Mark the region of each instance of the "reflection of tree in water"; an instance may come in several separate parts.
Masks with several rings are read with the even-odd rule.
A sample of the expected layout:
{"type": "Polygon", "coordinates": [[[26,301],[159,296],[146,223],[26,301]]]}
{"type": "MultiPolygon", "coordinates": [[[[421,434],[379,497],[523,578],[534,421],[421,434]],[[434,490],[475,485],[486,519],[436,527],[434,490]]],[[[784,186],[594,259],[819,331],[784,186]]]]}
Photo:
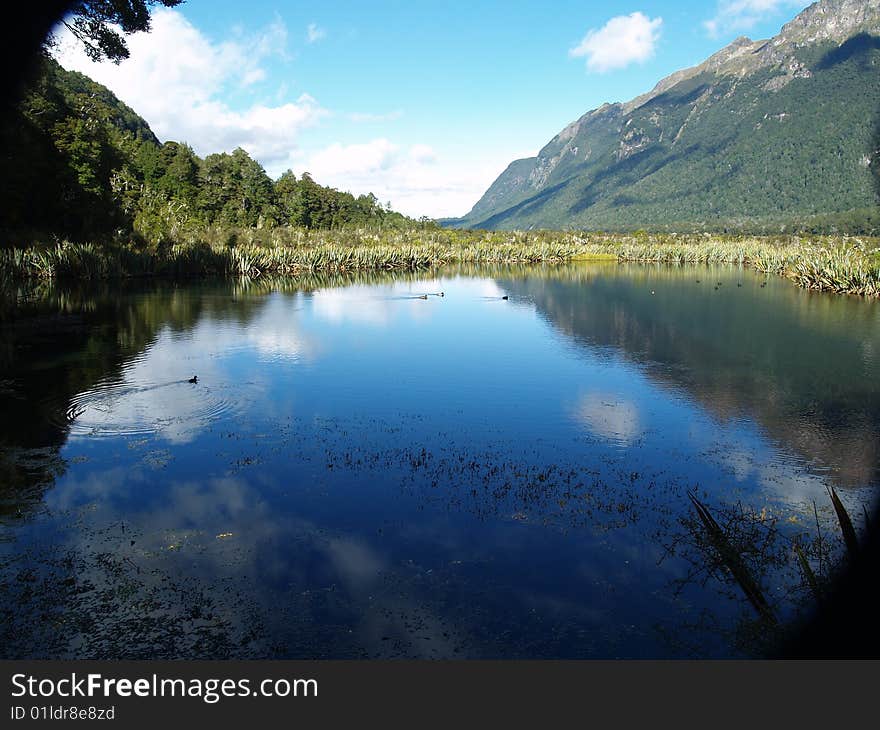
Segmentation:
{"type": "MultiPolygon", "coordinates": [[[[688,638],[710,634],[719,637],[744,656],[774,656],[793,638],[832,594],[835,580],[849,564],[842,535],[820,517],[818,506],[814,505],[814,526],[788,520],[764,508],[758,511],[740,504],[720,504],[709,507],[694,496],[694,509],[679,518],[677,528],[662,536],[665,551],[663,560],[677,558],[685,561],[689,569],[671,585],[677,596],[694,589],[716,591],[734,605],[740,605],[736,621],[725,620],[705,609],[690,620],[664,630],[670,644],[698,656],[702,654],[698,639],[689,647],[688,638]]],[[[841,524],[851,520],[844,508],[841,524]]]]}
{"type": "Polygon", "coordinates": [[[503,278],[500,283],[510,292],[531,300],[552,325],[585,347],[610,347],[646,369],[651,378],[683,388],[719,419],[745,416],[758,422],[769,434],[808,459],[833,468],[832,477],[843,486],[863,486],[880,480],[880,389],[871,374],[878,371],[871,349],[880,346],[880,322],[877,303],[855,298],[805,293],[782,281],[757,293],[756,279],[747,273],[734,278],[728,267],[562,267],[545,275],[503,278]],[[721,276],[736,295],[714,290],[711,283],[721,276]],[[738,277],[746,280],[745,288],[736,287],[738,277]]]}
{"type": "MultiPolygon", "coordinates": [[[[205,316],[246,326],[265,308],[265,296],[274,292],[285,294],[309,293],[319,289],[353,285],[422,281],[438,272],[387,272],[305,272],[299,277],[282,279],[265,277],[208,283],[162,281],[148,283],[106,282],[84,287],[48,283],[4,285],[0,304],[0,408],[5,416],[0,426],[0,515],[10,516],[30,509],[65,467],[57,454],[68,435],[69,410],[74,397],[93,388],[97,383],[119,377],[126,365],[151,346],[164,328],[176,333],[188,332],[205,316]]],[[[474,273],[475,267],[445,269],[443,275],[474,273]]],[[[491,270],[498,274],[511,270],[506,267],[491,270]]]]}
{"type": "MultiPolygon", "coordinates": [[[[408,275],[382,274],[307,275],[295,280],[262,279],[201,286],[196,290],[167,283],[122,296],[112,289],[82,291],[48,288],[3,319],[4,401],[23,396],[0,434],[11,476],[4,497],[4,516],[12,516],[25,500],[34,508],[62,464],[57,455],[69,431],[54,418],[78,394],[122,373],[127,363],[153,344],[161,331],[188,332],[204,317],[247,324],[261,312],[268,293],[295,294],[341,285],[410,281],[457,273],[448,270],[408,275]]],[[[712,632],[747,655],[766,653],[779,632],[768,627],[754,612],[699,520],[692,514],[674,521],[689,506],[681,487],[609,462],[597,474],[584,464],[547,463],[522,453],[512,457],[502,444],[479,455],[466,443],[431,453],[431,442],[392,449],[382,440],[352,445],[330,428],[324,442],[310,429],[277,434],[281,452],[307,453],[307,447],[294,439],[307,437],[335,472],[397,474],[401,488],[490,520],[500,518],[563,527],[612,531],[631,529],[645,516],[650,522],[663,513],[668,519],[654,523],[673,558],[685,561],[693,569],[673,587],[685,596],[692,587],[720,591],[742,607],[737,623],[704,611],[689,627],[694,635],[712,632]],[[443,487],[425,491],[425,484],[443,487]]],[[[145,561],[127,549],[128,535],[88,535],[94,547],[75,551],[61,544],[38,555],[18,556],[3,566],[3,593],[11,598],[2,620],[13,654],[117,656],[286,656],[294,644],[269,646],[274,629],[265,628],[265,607],[252,603],[245,580],[206,584],[204,578],[167,570],[168,564],[145,561]],[[16,605],[33,606],[31,614],[11,613],[16,605]],[[78,648],[58,642],[84,636],[78,648]],[[131,636],[144,637],[144,647],[128,644],[131,636]]],[[[558,276],[542,283],[544,299],[528,294],[549,311],[568,312],[567,329],[594,344],[625,344],[623,349],[668,365],[657,372],[670,379],[669,362],[687,363],[701,352],[673,327],[644,313],[654,303],[638,294],[633,315],[625,292],[581,301],[567,290],[591,289],[581,283],[585,267],[558,268],[558,276]],[[594,317],[612,316],[610,333],[579,311],[592,306],[601,309],[594,317]]],[[[712,505],[710,509],[784,625],[809,612],[809,597],[791,547],[797,541],[817,568],[829,562],[806,528],[737,506],[712,505]]],[[[317,602],[339,598],[316,594],[291,605],[292,616],[313,616],[313,625],[328,626],[317,602]]],[[[490,271],[508,287],[534,285],[534,268],[506,267],[490,271]]],[[[700,373],[682,382],[703,387],[702,396],[725,391],[709,389],[700,373]]],[[[739,384],[719,375],[735,407],[739,384]]],[[[326,635],[313,646],[338,647],[326,635]]],[[[680,649],[688,631],[676,631],[674,639],[680,649]]],[[[378,425],[370,421],[358,430],[372,433],[378,425]]],[[[709,354],[713,363],[724,360],[724,352],[709,354]]],[[[458,273],[489,273],[464,266],[458,273]]],[[[455,445],[455,433],[443,443],[455,445]]],[[[776,372],[770,367],[769,388],[776,372]]]]}
{"type": "MultiPolygon", "coordinates": [[[[743,296],[756,280],[745,273],[746,288],[737,287],[730,268],[580,266],[562,267],[540,276],[512,276],[499,282],[507,290],[533,302],[550,323],[586,348],[610,347],[641,366],[652,379],[684,389],[719,419],[747,416],[790,449],[833,469],[826,476],[841,486],[863,487],[876,484],[880,475],[880,394],[869,357],[880,340],[876,303],[859,299],[807,294],[781,281],[760,290],[760,296],[743,296]],[[732,297],[705,285],[722,279],[740,295],[732,297]]],[[[846,563],[841,535],[830,502],[818,505],[814,525],[806,525],[762,508],[759,512],[741,504],[713,504],[708,508],[722,535],[717,539],[694,507],[656,536],[666,550],[666,560],[683,560],[689,568],[670,588],[684,599],[709,589],[728,599],[738,618],[702,607],[676,627],[658,627],[675,650],[703,657],[710,636],[746,656],[773,655],[816,611],[846,563]],[[752,586],[757,586],[759,599],[750,601],[752,586]],[[763,599],[770,610],[758,610],[763,599]]]]}
{"type": "Polygon", "coordinates": [[[73,398],[99,383],[119,376],[126,364],[150,347],[163,327],[180,333],[191,329],[203,316],[231,317],[240,322],[250,321],[261,309],[265,301],[257,297],[230,297],[231,285],[219,286],[218,296],[195,297],[168,282],[132,291],[129,284],[123,296],[117,287],[107,285],[85,289],[58,287],[48,284],[17,291],[14,303],[7,299],[0,315],[0,409],[5,415],[0,427],[0,473],[2,480],[0,514],[8,516],[27,511],[63,469],[58,453],[69,432],[69,411],[73,398]]]}
{"type": "MultiPolygon", "coordinates": [[[[68,435],[71,403],[77,395],[90,390],[98,383],[119,377],[127,364],[151,346],[164,328],[178,334],[190,331],[204,316],[245,326],[257,317],[266,304],[265,295],[278,292],[291,295],[347,285],[422,281],[440,272],[304,272],[296,278],[258,278],[209,283],[163,281],[146,283],[104,282],[84,287],[47,283],[3,285],[0,307],[0,409],[5,414],[0,429],[0,516],[24,515],[40,501],[42,493],[66,467],[58,454],[68,435]]],[[[473,274],[479,269],[473,266],[444,268],[442,275],[473,274]]],[[[502,276],[518,267],[497,267],[488,271],[502,276]]]]}

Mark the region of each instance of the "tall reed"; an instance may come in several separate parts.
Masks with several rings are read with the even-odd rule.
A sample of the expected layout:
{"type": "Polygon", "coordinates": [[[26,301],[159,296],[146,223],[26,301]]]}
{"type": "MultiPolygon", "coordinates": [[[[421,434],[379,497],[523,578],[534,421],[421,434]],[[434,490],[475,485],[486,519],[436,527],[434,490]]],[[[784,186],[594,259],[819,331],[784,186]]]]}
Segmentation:
{"type": "Polygon", "coordinates": [[[456,263],[560,263],[579,258],[605,258],[618,261],[690,265],[728,263],[752,268],[764,274],[784,276],[803,288],[880,297],[880,245],[876,239],[836,237],[739,237],[691,234],[612,234],[542,231],[497,232],[426,229],[376,231],[368,229],[319,231],[291,228],[239,229],[204,227],[187,239],[167,246],[148,248],[126,240],[113,245],[63,243],[0,250],[0,276],[6,280],[65,278],[93,279],[159,275],[174,276],[231,276],[296,275],[308,271],[416,270],[456,263]]]}

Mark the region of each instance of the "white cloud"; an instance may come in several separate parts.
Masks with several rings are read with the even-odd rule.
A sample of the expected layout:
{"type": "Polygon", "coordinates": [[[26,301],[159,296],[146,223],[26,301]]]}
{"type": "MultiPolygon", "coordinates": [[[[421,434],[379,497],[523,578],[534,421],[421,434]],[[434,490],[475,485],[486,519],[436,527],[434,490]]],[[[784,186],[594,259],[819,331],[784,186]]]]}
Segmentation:
{"type": "Polygon", "coordinates": [[[435,152],[429,145],[417,144],[410,147],[409,155],[414,162],[427,164],[435,162],[437,158],[435,152]]]}
{"type": "Polygon", "coordinates": [[[180,13],[169,9],[158,9],[152,13],[152,31],[148,34],[134,34],[127,39],[131,57],[119,64],[91,62],[74,39],[64,29],[58,33],[60,45],[55,53],[58,60],[65,68],[81,71],[107,87],[145,118],[159,137],[188,143],[201,155],[242,147],[264,164],[290,158],[302,130],[315,124],[328,113],[312,97],[304,94],[295,100],[271,106],[255,104],[243,109],[233,109],[224,99],[225,93],[257,84],[267,76],[263,63],[270,58],[286,58],[287,30],[279,19],[253,37],[237,36],[235,40],[219,42],[210,41],[180,13]]]}
{"type": "Polygon", "coordinates": [[[336,143],[311,155],[309,171],[319,179],[327,177],[336,178],[353,174],[373,175],[389,169],[399,159],[400,147],[381,137],[368,143],[344,145],[336,143]]]}
{"type": "Polygon", "coordinates": [[[611,19],[600,29],[591,29],[578,45],[568,51],[571,58],[586,57],[588,70],[601,73],[624,68],[634,63],[642,63],[653,57],[663,21],[659,18],[651,19],[639,11],[626,16],[618,16],[611,19]]]}
{"type": "Polygon", "coordinates": [[[241,81],[241,86],[249,86],[259,82],[265,80],[266,76],[266,71],[261,68],[255,68],[248,71],[243,74],[241,81]]]}
{"type": "Polygon", "coordinates": [[[385,114],[355,112],[348,115],[349,120],[356,123],[376,123],[394,121],[402,117],[404,113],[400,110],[396,110],[385,114]]]}
{"type": "Polygon", "coordinates": [[[723,33],[747,30],[764,20],[788,8],[796,7],[801,8],[805,7],[807,3],[802,0],[719,0],[716,10],[716,14],[710,19],[704,22],[703,26],[711,37],[717,37],[723,33]]]}
{"type": "Polygon", "coordinates": [[[316,23],[310,23],[307,27],[307,32],[306,34],[307,42],[311,44],[320,41],[326,37],[326,31],[318,26],[316,23]]]}
{"type": "MultiPolygon", "coordinates": [[[[273,64],[290,58],[287,49],[288,32],[280,18],[254,35],[234,28],[226,40],[209,39],[177,10],[159,8],[152,13],[152,32],[128,37],[131,57],[119,64],[91,62],[68,32],[60,30],[56,57],[64,67],[82,72],[110,89],[147,120],[159,138],[189,143],[200,156],[242,147],[265,167],[270,176],[276,177],[289,168],[298,173],[309,171],[319,183],[360,194],[371,192],[408,215],[437,217],[464,215],[508,164],[517,150],[495,150],[476,159],[459,149],[454,160],[418,140],[419,144],[404,145],[384,137],[356,143],[337,143],[318,149],[307,147],[303,134],[332,114],[307,93],[291,99],[288,82],[273,78],[273,64]],[[256,90],[261,94],[260,102],[233,106],[232,99],[237,101],[256,90]]],[[[403,111],[393,110],[382,114],[359,112],[336,115],[351,124],[386,123],[402,117],[403,111]]]]}
{"type": "Polygon", "coordinates": [[[374,193],[383,204],[389,200],[395,210],[413,216],[447,217],[465,214],[512,159],[510,152],[501,153],[498,159],[468,160],[447,159],[427,144],[399,145],[386,138],[377,138],[365,143],[347,144],[335,143],[314,153],[305,159],[292,161],[291,166],[298,174],[307,171],[320,183],[358,194],[374,193]]]}

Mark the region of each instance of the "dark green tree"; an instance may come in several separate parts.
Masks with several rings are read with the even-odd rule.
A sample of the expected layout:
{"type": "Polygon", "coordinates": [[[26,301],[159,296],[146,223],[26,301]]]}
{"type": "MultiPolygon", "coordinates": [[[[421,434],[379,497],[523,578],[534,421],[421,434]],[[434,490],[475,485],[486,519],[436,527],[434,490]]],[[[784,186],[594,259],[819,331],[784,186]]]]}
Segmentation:
{"type": "Polygon", "coordinates": [[[225,153],[212,154],[205,158],[200,175],[199,206],[205,213],[208,222],[247,227],[258,226],[274,222],[277,216],[277,209],[275,205],[275,193],[271,180],[260,165],[249,156],[245,150],[237,148],[231,154],[225,153]]]}

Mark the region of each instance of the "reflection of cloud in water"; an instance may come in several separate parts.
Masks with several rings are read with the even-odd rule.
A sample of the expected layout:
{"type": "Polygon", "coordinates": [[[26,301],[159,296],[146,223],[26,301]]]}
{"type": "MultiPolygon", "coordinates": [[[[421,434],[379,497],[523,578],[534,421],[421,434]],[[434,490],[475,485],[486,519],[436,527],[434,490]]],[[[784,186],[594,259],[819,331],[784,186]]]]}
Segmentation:
{"type": "MultiPolygon", "coordinates": [[[[273,505],[271,498],[276,486],[271,479],[260,479],[258,484],[235,477],[173,482],[160,492],[145,492],[146,501],[133,513],[129,501],[143,477],[138,472],[115,469],[79,481],[69,480],[49,497],[49,506],[70,531],[59,550],[81,569],[78,579],[97,587],[96,595],[113,595],[119,576],[100,570],[102,555],[111,555],[123,568],[133,596],[148,597],[157,608],[150,620],[185,628],[174,599],[184,585],[199,609],[234,642],[241,636],[251,636],[255,644],[232,651],[263,655],[288,643],[295,655],[312,656],[294,647],[310,645],[316,627],[329,620],[352,628],[334,637],[322,637],[321,652],[337,646],[349,656],[365,651],[374,657],[401,651],[409,656],[452,656],[454,646],[465,643],[466,628],[458,626],[455,617],[441,617],[417,594],[422,583],[410,568],[396,569],[364,538],[335,532],[273,505]]],[[[128,657],[125,620],[132,601],[104,605],[90,624],[89,642],[111,642],[111,657],[128,657]]],[[[187,656],[190,634],[183,630],[172,645],[164,635],[162,649],[176,656],[187,656]]],[[[59,641],[79,644],[80,623],[70,621],[59,634],[59,641]]],[[[73,612],[93,605],[86,594],[65,609],[73,612]]],[[[155,642],[146,626],[138,641],[155,642]]]]}
{"type": "Polygon", "coordinates": [[[356,285],[342,288],[322,289],[314,292],[311,297],[313,314],[318,318],[334,324],[353,323],[386,327],[402,316],[406,316],[412,319],[428,319],[433,310],[418,298],[425,294],[429,295],[429,300],[435,300],[435,296],[445,289],[454,286],[454,296],[459,299],[501,299],[505,292],[491,279],[457,279],[453,282],[439,278],[428,278],[414,282],[396,282],[381,286],[369,285],[356,285]]]}
{"type": "MultiPolygon", "coordinates": [[[[755,483],[760,489],[760,498],[753,497],[750,501],[759,507],[774,504],[788,516],[797,515],[801,519],[813,520],[813,503],[817,504],[818,511],[825,514],[826,519],[830,517],[826,474],[812,472],[800,460],[774,448],[759,446],[753,451],[720,445],[709,458],[721,466],[738,484],[755,483]]],[[[730,502],[740,498],[738,493],[724,490],[720,496],[730,502]]],[[[732,486],[721,483],[723,487],[732,486]]]]}
{"type": "Polygon", "coordinates": [[[720,457],[721,464],[732,472],[735,479],[739,482],[744,482],[750,477],[754,470],[754,457],[751,453],[738,449],[731,449],[723,452],[720,457]]]}
{"type": "Polygon", "coordinates": [[[380,558],[370,549],[363,544],[347,538],[336,538],[329,540],[326,546],[327,552],[333,565],[346,587],[355,592],[365,589],[376,579],[385,567],[380,558]]]}
{"type": "Polygon", "coordinates": [[[392,310],[398,303],[375,296],[375,287],[367,286],[355,286],[342,289],[327,289],[314,292],[311,299],[313,313],[319,318],[335,324],[350,322],[380,326],[388,325],[392,317],[392,310]]]}
{"type": "Polygon", "coordinates": [[[597,393],[591,393],[582,398],[575,411],[575,418],[588,428],[592,433],[601,438],[628,447],[641,433],[641,428],[638,408],[633,402],[621,400],[613,395],[597,393]]]}
{"type": "Polygon", "coordinates": [[[217,357],[234,351],[249,350],[265,355],[290,360],[308,360],[314,357],[318,348],[314,339],[301,331],[296,313],[300,307],[301,301],[299,297],[292,299],[277,294],[268,298],[266,305],[255,319],[245,326],[232,327],[205,319],[196,328],[187,342],[187,350],[194,350],[197,355],[207,350],[217,357]]]}
{"type": "Polygon", "coordinates": [[[801,512],[808,517],[812,515],[813,503],[817,504],[820,512],[824,511],[830,504],[826,487],[827,479],[820,475],[806,472],[787,460],[781,460],[777,462],[763,463],[759,462],[755,466],[755,478],[767,495],[781,502],[788,509],[801,512]]]}
{"type": "Polygon", "coordinates": [[[482,279],[475,282],[476,293],[487,298],[500,298],[505,295],[505,291],[499,287],[496,281],[492,279],[482,279]]]}
{"type": "Polygon", "coordinates": [[[313,293],[312,300],[313,313],[319,318],[335,324],[341,324],[346,322],[386,327],[404,310],[411,316],[418,317],[426,313],[424,302],[415,298],[424,294],[435,294],[440,292],[441,281],[434,279],[427,279],[419,282],[397,282],[380,287],[364,285],[319,290],[313,293]]]}
{"type": "MultiPolygon", "coordinates": [[[[178,356],[165,352],[161,342],[157,344],[158,353],[152,352],[128,365],[121,374],[121,381],[100,383],[94,388],[73,398],[70,413],[71,419],[71,437],[110,435],[114,436],[157,433],[170,442],[180,444],[191,442],[210,420],[234,409],[235,403],[226,397],[221,388],[191,385],[182,377],[192,375],[178,356]]],[[[200,364],[200,378],[205,382],[218,382],[217,369],[200,364]]]]}
{"type": "Polygon", "coordinates": [[[291,330],[289,324],[283,329],[266,329],[255,332],[247,331],[244,341],[247,345],[252,345],[254,350],[264,355],[273,356],[295,360],[305,359],[312,353],[313,349],[298,332],[291,330]]]}
{"type": "Polygon", "coordinates": [[[244,326],[204,319],[184,336],[169,330],[161,332],[152,346],[139,356],[125,365],[116,379],[99,383],[92,389],[74,397],[69,411],[72,436],[158,434],[173,444],[189,444],[213,421],[242,411],[249,402],[248,389],[256,386],[252,379],[245,384],[227,372],[223,360],[243,351],[257,352],[262,358],[297,362],[313,358],[318,349],[313,339],[299,331],[291,300],[273,296],[256,319],[244,326]],[[195,373],[200,382],[195,386],[185,381],[195,373]]]}

